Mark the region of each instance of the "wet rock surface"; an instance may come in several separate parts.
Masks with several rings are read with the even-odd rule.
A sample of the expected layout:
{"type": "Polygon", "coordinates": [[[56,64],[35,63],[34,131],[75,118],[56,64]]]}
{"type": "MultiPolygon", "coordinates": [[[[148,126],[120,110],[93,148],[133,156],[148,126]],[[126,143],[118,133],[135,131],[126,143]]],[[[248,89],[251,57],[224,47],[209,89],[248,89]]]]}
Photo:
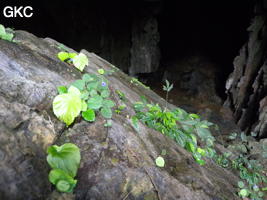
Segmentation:
{"type": "MultiPolygon", "coordinates": [[[[83,50],[90,60],[89,65],[84,71],[94,73],[100,68],[116,71],[108,77],[110,83],[112,98],[116,103],[122,103],[114,91],[118,89],[124,93],[126,98],[126,109],[121,115],[115,114],[112,119],[113,126],[108,129],[104,127],[105,120],[98,116],[96,122],[90,124],[78,118],[74,125],[68,128],[56,119],[52,112],[52,101],[57,93],[56,87],[62,85],[68,85],[76,79],[80,78],[82,74],[72,67],[58,60],[56,54],[60,51],[57,47],[58,43],[51,39],[41,39],[20,30],[16,34],[17,43],[11,43],[0,39],[0,67],[1,71],[0,86],[0,198],[5,200],[22,199],[65,199],[116,200],[121,199],[144,200],[178,200],[191,200],[238,199],[235,193],[235,185],[238,179],[234,174],[216,165],[209,160],[205,166],[199,166],[188,152],[181,148],[173,141],[163,135],[140,124],[140,131],[136,132],[131,123],[130,116],[134,114],[132,103],[138,100],[140,95],[146,96],[149,101],[165,105],[164,100],[150,90],[131,82],[129,77],[104,60],[94,54],[83,50]],[[81,150],[82,161],[77,175],[78,183],[73,195],[60,194],[54,191],[47,178],[49,169],[46,159],[46,148],[53,143],[62,144],[66,142],[74,142],[81,150]],[[165,158],[166,168],[157,168],[154,160],[161,152],[163,148],[167,151],[165,158]]],[[[170,103],[169,108],[175,108],[170,103]]]]}

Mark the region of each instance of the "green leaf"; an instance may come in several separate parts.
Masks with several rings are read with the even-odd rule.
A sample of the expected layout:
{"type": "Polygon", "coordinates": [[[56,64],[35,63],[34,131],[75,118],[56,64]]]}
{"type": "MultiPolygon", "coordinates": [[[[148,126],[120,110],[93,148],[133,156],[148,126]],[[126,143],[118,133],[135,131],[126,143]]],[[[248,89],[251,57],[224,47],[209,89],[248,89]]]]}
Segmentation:
{"type": "Polygon", "coordinates": [[[245,185],[243,181],[238,181],[238,187],[240,188],[244,188],[245,185]]]}
{"type": "Polygon", "coordinates": [[[105,107],[101,108],[100,112],[101,114],[104,118],[108,118],[108,119],[112,117],[112,110],[108,107],[105,107]]]}
{"type": "Polygon", "coordinates": [[[201,159],[195,159],[198,164],[201,165],[205,165],[205,161],[201,159]]]}
{"type": "Polygon", "coordinates": [[[199,115],[195,114],[189,114],[189,117],[192,119],[196,119],[200,118],[199,115]]]}
{"type": "Polygon", "coordinates": [[[95,121],[95,114],[94,110],[90,109],[86,110],[88,111],[82,112],[82,117],[87,121],[91,122],[95,121]]]}
{"type": "Polygon", "coordinates": [[[87,109],[87,105],[85,101],[83,99],[82,101],[82,106],[81,111],[86,111],[87,109]]]}
{"type": "Polygon", "coordinates": [[[4,35],[0,36],[0,38],[2,38],[4,40],[10,41],[11,43],[13,36],[13,34],[7,33],[4,35]]]}
{"type": "Polygon", "coordinates": [[[162,149],[161,154],[163,156],[165,156],[167,153],[166,149],[162,149]]]}
{"type": "Polygon", "coordinates": [[[49,147],[48,148],[47,153],[48,151],[47,161],[51,168],[54,169],[60,169],[62,170],[72,177],[75,177],[79,166],[81,157],[79,148],[74,144],[70,143],[66,143],[61,146],[53,145],[49,147]]]}
{"type": "Polygon", "coordinates": [[[103,100],[103,103],[102,103],[104,107],[106,107],[111,108],[115,106],[115,104],[112,100],[108,100],[107,99],[103,100]]]}
{"type": "Polygon", "coordinates": [[[75,95],[80,97],[81,96],[81,92],[75,87],[74,86],[70,86],[68,89],[68,94],[75,95]]]}
{"type": "Polygon", "coordinates": [[[112,127],[112,121],[111,120],[107,120],[107,121],[104,125],[104,127],[112,127]]]}
{"type": "Polygon", "coordinates": [[[7,34],[6,33],[5,28],[1,23],[0,25],[0,36],[7,34]]]}
{"type": "Polygon", "coordinates": [[[4,26],[0,24],[0,39],[6,40],[11,42],[14,36],[14,35],[15,34],[11,33],[6,32],[6,30],[4,26]]]}
{"type": "Polygon", "coordinates": [[[186,142],[185,146],[188,151],[194,153],[196,150],[196,148],[194,144],[190,142],[186,142]]]}
{"type": "Polygon", "coordinates": [[[210,131],[206,128],[204,128],[200,126],[201,127],[196,127],[197,133],[200,138],[205,139],[211,135],[210,131]]]}
{"type": "Polygon", "coordinates": [[[57,55],[60,60],[64,62],[65,61],[70,58],[69,55],[69,53],[67,52],[59,52],[58,55],[57,55]]]}
{"type": "Polygon", "coordinates": [[[71,84],[71,85],[79,89],[80,91],[84,90],[85,85],[85,81],[83,80],[77,80],[75,81],[71,84]]]}
{"type": "Polygon", "coordinates": [[[239,192],[239,196],[243,197],[243,198],[248,196],[249,194],[248,190],[246,189],[241,189],[239,192]]]}
{"type": "Polygon", "coordinates": [[[181,121],[182,124],[188,125],[192,126],[197,124],[199,122],[192,120],[189,120],[185,121],[181,121]]]}
{"type": "Polygon", "coordinates": [[[69,58],[73,59],[73,58],[77,56],[77,53],[69,53],[69,58]]]}
{"type": "Polygon", "coordinates": [[[67,88],[64,86],[58,86],[57,89],[59,94],[62,94],[67,93],[67,88]]]}
{"type": "Polygon", "coordinates": [[[108,98],[110,94],[109,90],[107,89],[106,89],[101,92],[101,96],[104,98],[108,98]]]}
{"type": "Polygon", "coordinates": [[[62,94],[56,96],[53,102],[53,111],[56,116],[62,121],[66,123],[67,127],[68,126],[73,123],[74,119],[80,114],[82,107],[82,102],[80,96],[81,93],[80,92],[76,87],[72,86],[68,89],[68,93],[62,94]]]}
{"type": "Polygon", "coordinates": [[[228,138],[232,140],[235,140],[238,134],[236,133],[231,133],[228,138]]]}
{"type": "Polygon", "coordinates": [[[101,75],[103,75],[105,73],[104,69],[98,69],[98,73],[101,75]]]}
{"type": "Polygon", "coordinates": [[[98,96],[98,92],[94,89],[92,89],[91,91],[90,89],[89,95],[92,97],[96,96],[97,94],[98,96]]]}
{"type": "Polygon", "coordinates": [[[197,151],[201,156],[205,156],[206,155],[206,151],[203,149],[199,147],[198,146],[197,151]]]}
{"type": "Polygon", "coordinates": [[[97,88],[99,83],[96,81],[92,82],[91,82],[87,85],[87,89],[90,91],[94,89],[95,91],[97,88]]]}
{"type": "Polygon", "coordinates": [[[75,180],[64,171],[60,169],[54,169],[50,171],[49,176],[49,180],[52,184],[56,185],[57,190],[61,192],[65,192],[69,193],[72,192],[77,183],[77,180],[75,180]]]}
{"type": "Polygon", "coordinates": [[[202,158],[201,160],[202,156],[198,153],[194,153],[193,156],[196,161],[199,165],[205,165],[205,162],[202,158]]]}
{"type": "Polygon", "coordinates": [[[89,62],[87,56],[85,54],[81,53],[80,53],[73,58],[73,63],[75,67],[81,71],[83,71],[85,67],[86,66],[87,66],[89,62]]]}
{"type": "Polygon", "coordinates": [[[134,129],[138,132],[139,132],[138,118],[136,116],[132,116],[131,119],[134,129]]]}
{"type": "Polygon", "coordinates": [[[164,167],[165,166],[165,162],[163,157],[159,156],[158,156],[155,161],[156,165],[159,167],[164,167]]]}
{"type": "Polygon", "coordinates": [[[82,78],[82,80],[86,81],[84,82],[89,82],[94,80],[94,79],[91,75],[87,74],[84,74],[82,78]]]}
{"type": "Polygon", "coordinates": [[[89,99],[87,103],[88,107],[88,108],[96,110],[100,108],[101,107],[102,107],[103,98],[101,96],[97,95],[95,96],[94,96],[90,98],[89,99]]]}
{"type": "Polygon", "coordinates": [[[89,93],[86,89],[85,91],[82,91],[81,95],[81,99],[87,100],[89,97],[89,93]]]}

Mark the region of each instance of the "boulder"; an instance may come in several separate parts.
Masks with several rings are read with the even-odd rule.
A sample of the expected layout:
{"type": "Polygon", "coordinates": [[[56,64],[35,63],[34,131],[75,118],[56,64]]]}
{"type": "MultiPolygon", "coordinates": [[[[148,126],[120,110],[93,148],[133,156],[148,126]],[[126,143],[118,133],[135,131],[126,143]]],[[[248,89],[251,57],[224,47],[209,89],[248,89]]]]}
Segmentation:
{"type": "MultiPolygon", "coordinates": [[[[52,102],[57,93],[57,86],[68,85],[82,76],[82,73],[66,63],[60,61],[57,57],[59,43],[49,38],[43,39],[23,31],[16,31],[16,43],[0,40],[0,151],[0,199],[10,200],[19,199],[33,200],[40,199],[51,199],[116,200],[121,199],[144,200],[211,200],[238,199],[235,188],[238,178],[232,173],[220,167],[210,160],[203,166],[198,165],[189,153],[164,135],[147,127],[140,123],[139,133],[134,129],[130,118],[134,113],[132,104],[139,99],[140,95],[144,95],[150,101],[165,106],[165,101],[155,93],[139,84],[131,83],[131,78],[106,61],[94,54],[81,50],[89,59],[89,65],[84,71],[90,73],[96,73],[99,68],[114,71],[112,75],[108,76],[112,98],[117,104],[121,101],[115,91],[119,90],[125,94],[127,108],[120,114],[114,114],[112,118],[112,127],[104,128],[105,120],[99,116],[93,124],[78,118],[72,126],[67,127],[55,117],[52,111],[52,102]],[[73,194],[58,194],[48,180],[49,167],[46,161],[46,151],[48,146],[54,144],[61,144],[71,142],[77,145],[81,151],[81,164],[77,174],[78,183],[73,194]],[[165,157],[166,166],[162,168],[155,166],[155,160],[164,148],[167,153],[165,157]]],[[[175,108],[172,104],[168,108],[175,108]]]]}

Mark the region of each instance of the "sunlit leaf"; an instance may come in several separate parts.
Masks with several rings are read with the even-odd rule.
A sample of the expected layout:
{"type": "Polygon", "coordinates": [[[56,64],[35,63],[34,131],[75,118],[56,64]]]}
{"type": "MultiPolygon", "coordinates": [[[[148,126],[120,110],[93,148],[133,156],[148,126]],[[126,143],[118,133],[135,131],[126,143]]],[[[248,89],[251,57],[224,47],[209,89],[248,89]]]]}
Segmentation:
{"type": "Polygon", "coordinates": [[[90,109],[89,109],[86,111],[82,112],[82,117],[87,121],[91,122],[95,121],[95,114],[94,110],[90,109]]]}
{"type": "Polygon", "coordinates": [[[248,190],[246,189],[241,189],[239,192],[239,196],[243,197],[243,198],[248,196],[249,194],[248,190]]]}
{"type": "Polygon", "coordinates": [[[68,126],[73,123],[74,119],[80,114],[82,107],[82,102],[80,97],[81,93],[80,92],[76,87],[72,86],[68,89],[68,93],[61,94],[55,97],[55,98],[53,102],[53,111],[56,116],[62,121],[66,123],[67,127],[68,126]]]}
{"type": "Polygon", "coordinates": [[[69,53],[67,52],[59,52],[58,55],[57,55],[60,60],[64,62],[65,61],[68,59],[69,59],[69,53]]]}
{"type": "Polygon", "coordinates": [[[85,54],[81,53],[78,54],[78,55],[73,58],[73,63],[75,67],[81,71],[83,71],[85,67],[86,66],[87,66],[89,62],[87,56],[85,54]]]}
{"type": "Polygon", "coordinates": [[[155,161],[156,165],[159,167],[164,167],[165,166],[165,162],[163,157],[159,156],[158,156],[155,161]]]}
{"type": "Polygon", "coordinates": [[[98,73],[101,75],[103,75],[105,73],[104,69],[98,69],[98,73]]]}
{"type": "Polygon", "coordinates": [[[58,86],[57,89],[60,95],[61,94],[67,93],[67,88],[64,86],[58,86]]]}

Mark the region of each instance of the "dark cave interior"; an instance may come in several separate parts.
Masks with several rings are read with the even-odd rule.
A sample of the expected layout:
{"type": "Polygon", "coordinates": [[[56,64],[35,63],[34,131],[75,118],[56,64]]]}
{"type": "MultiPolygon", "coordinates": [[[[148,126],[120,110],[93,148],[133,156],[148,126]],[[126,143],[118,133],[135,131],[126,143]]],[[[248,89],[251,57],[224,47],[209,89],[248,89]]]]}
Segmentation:
{"type": "MultiPolygon", "coordinates": [[[[50,37],[78,51],[83,48],[96,53],[116,65],[127,73],[130,65],[131,33],[131,25],[134,18],[142,16],[145,13],[151,13],[157,20],[160,39],[159,43],[160,55],[161,53],[159,68],[156,73],[164,70],[164,67],[170,62],[192,56],[201,56],[206,58],[216,66],[216,89],[219,96],[225,98],[224,94],[225,82],[228,76],[233,70],[233,58],[238,55],[238,51],[248,38],[248,34],[246,30],[250,23],[252,16],[254,2],[250,0],[234,1],[198,1],[190,0],[186,1],[150,0],[144,0],[142,1],[134,1],[130,3],[125,1],[109,1],[105,2],[101,1],[74,1],[70,4],[55,1],[51,3],[44,1],[21,1],[21,5],[31,5],[34,9],[34,16],[31,18],[4,18],[1,14],[1,23],[7,27],[12,27],[16,29],[28,31],[40,37],[50,37]]],[[[12,2],[2,3],[1,8],[8,5],[12,6],[12,2]]],[[[13,5],[19,5],[15,2],[13,5]]]]}

